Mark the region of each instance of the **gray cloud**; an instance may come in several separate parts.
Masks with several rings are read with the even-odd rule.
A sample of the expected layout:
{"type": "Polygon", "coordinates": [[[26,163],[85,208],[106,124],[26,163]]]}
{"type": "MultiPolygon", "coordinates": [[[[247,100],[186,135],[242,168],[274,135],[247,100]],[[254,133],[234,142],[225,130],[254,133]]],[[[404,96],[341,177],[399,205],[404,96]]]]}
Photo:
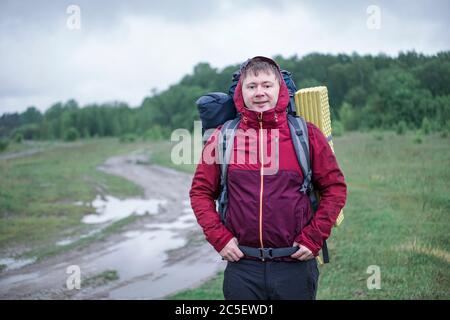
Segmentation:
{"type": "Polygon", "coordinates": [[[219,68],[255,55],[303,55],[313,51],[328,53],[347,52],[372,53],[385,52],[392,55],[402,51],[414,49],[427,54],[449,49],[448,35],[450,5],[448,1],[368,1],[342,1],[338,4],[333,1],[209,1],[101,1],[0,1],[0,112],[22,111],[29,105],[35,105],[43,111],[53,102],[75,98],[82,104],[112,100],[121,100],[137,106],[153,87],[163,90],[189,72],[197,62],[206,61],[219,68]],[[66,9],[69,4],[77,4],[81,7],[82,28],[78,32],[66,29],[66,9]],[[376,31],[366,29],[367,7],[373,4],[381,8],[381,29],[376,31]]]}
{"type": "Polygon", "coordinates": [[[83,18],[90,27],[99,28],[109,28],[120,21],[124,15],[141,15],[149,17],[159,17],[169,22],[190,23],[200,20],[216,19],[222,14],[224,9],[229,8],[237,12],[254,8],[267,7],[273,10],[284,10],[289,2],[285,0],[279,2],[267,0],[249,0],[245,1],[235,0],[214,1],[208,0],[195,0],[191,1],[179,0],[154,1],[144,0],[132,0],[128,1],[118,0],[99,1],[79,0],[65,0],[59,1],[55,0],[25,1],[3,0],[0,4],[0,18],[3,23],[8,22],[10,26],[36,28],[45,26],[52,27],[66,18],[65,10],[70,5],[78,5],[81,9],[83,18]]]}

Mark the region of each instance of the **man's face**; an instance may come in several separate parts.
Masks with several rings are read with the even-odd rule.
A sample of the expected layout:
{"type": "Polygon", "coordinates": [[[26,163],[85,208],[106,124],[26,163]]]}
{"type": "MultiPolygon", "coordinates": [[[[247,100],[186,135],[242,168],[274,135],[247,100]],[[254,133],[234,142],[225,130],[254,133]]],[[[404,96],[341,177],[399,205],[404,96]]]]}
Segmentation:
{"type": "Polygon", "coordinates": [[[248,109],[261,112],[274,108],[277,104],[280,86],[276,76],[272,70],[267,71],[259,71],[257,77],[251,71],[247,73],[242,85],[242,92],[245,104],[248,109]]]}

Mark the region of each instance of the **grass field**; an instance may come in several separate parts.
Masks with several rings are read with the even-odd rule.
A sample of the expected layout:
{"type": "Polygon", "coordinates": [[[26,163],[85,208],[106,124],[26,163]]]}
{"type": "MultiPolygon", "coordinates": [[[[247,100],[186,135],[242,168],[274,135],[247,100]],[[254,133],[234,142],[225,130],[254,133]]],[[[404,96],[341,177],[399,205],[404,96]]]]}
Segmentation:
{"type": "MultiPolygon", "coordinates": [[[[348,184],[348,200],[345,209],[345,220],[341,227],[335,229],[329,242],[331,263],[320,268],[321,274],[319,284],[318,299],[450,299],[450,245],[449,241],[450,209],[450,139],[436,135],[426,136],[421,144],[415,143],[413,133],[400,136],[390,132],[377,133],[350,133],[335,139],[335,149],[348,184]],[[368,290],[367,285],[368,267],[376,265],[381,269],[381,289],[368,290]]],[[[13,248],[27,248],[23,252],[41,257],[59,252],[54,243],[58,239],[87,231],[88,226],[80,224],[81,217],[88,212],[86,207],[73,205],[75,201],[91,202],[101,189],[114,196],[138,196],[143,193],[138,187],[120,178],[105,174],[95,169],[108,157],[136,150],[151,150],[153,162],[190,172],[194,170],[194,165],[176,166],[170,163],[171,144],[162,142],[158,143],[138,142],[123,144],[116,139],[101,139],[46,146],[46,151],[27,157],[0,161],[0,252],[4,253],[13,248]]],[[[222,299],[222,272],[214,279],[195,289],[179,293],[168,299],[222,299]]],[[[112,226],[104,232],[116,232],[123,225],[133,220],[129,219],[112,226]]],[[[24,150],[22,146],[14,150],[24,150]]]]}
{"type": "MultiPolygon", "coordinates": [[[[389,132],[381,133],[350,133],[335,139],[335,150],[348,184],[348,200],[345,209],[345,219],[343,224],[334,230],[329,242],[331,263],[320,267],[321,276],[319,282],[318,299],[450,299],[450,245],[449,241],[450,219],[450,140],[437,135],[426,136],[421,144],[415,143],[413,133],[402,136],[389,132]],[[369,266],[378,266],[380,271],[381,288],[368,290],[367,280],[374,272],[367,273],[369,266]]],[[[172,299],[223,299],[222,290],[223,273],[195,290],[189,290],[170,297],[172,299]]]]}

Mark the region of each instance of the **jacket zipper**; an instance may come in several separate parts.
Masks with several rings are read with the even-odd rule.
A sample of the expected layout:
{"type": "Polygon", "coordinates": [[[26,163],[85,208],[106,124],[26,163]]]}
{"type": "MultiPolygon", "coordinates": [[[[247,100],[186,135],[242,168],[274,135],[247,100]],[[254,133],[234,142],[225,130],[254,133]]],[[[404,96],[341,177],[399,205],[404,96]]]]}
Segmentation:
{"type": "Polygon", "coordinates": [[[263,194],[264,172],[263,160],[264,152],[264,148],[262,130],[263,129],[262,124],[262,119],[263,113],[261,112],[258,116],[259,125],[260,131],[259,129],[260,147],[260,161],[261,165],[260,170],[260,193],[259,214],[259,226],[260,248],[264,248],[263,242],[262,229],[262,218],[263,194]]]}

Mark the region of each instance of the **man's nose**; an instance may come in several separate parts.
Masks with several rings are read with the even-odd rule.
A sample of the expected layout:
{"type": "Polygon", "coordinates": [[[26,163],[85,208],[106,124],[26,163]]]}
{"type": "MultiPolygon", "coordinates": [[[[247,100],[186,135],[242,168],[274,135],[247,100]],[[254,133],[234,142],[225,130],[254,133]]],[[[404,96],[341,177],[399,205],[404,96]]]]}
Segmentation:
{"type": "Polygon", "coordinates": [[[257,86],[255,93],[256,96],[261,96],[265,94],[264,90],[263,90],[262,86],[257,86]]]}

